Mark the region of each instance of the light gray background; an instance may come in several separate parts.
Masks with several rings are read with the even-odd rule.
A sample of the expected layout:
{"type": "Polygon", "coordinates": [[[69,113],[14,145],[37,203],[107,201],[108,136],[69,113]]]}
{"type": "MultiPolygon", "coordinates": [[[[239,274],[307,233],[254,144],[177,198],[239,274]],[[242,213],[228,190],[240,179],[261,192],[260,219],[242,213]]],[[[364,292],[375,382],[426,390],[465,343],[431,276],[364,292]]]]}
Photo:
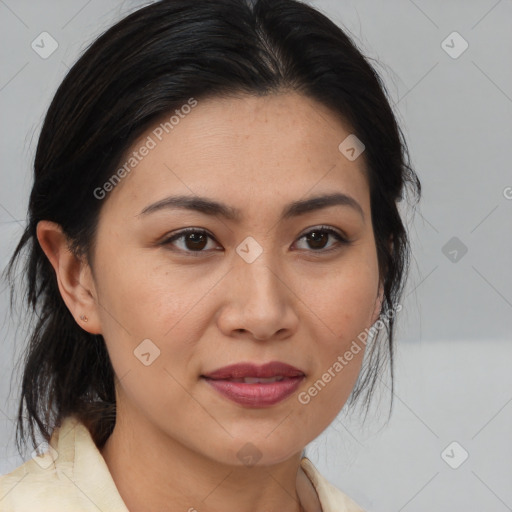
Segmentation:
{"type": "MultiPolygon", "coordinates": [[[[321,473],[369,511],[471,511],[503,512],[512,510],[512,334],[512,179],[510,152],[512,137],[512,0],[411,1],[321,0],[311,2],[349,32],[365,55],[378,60],[377,69],[384,78],[410,148],[412,160],[424,187],[424,197],[415,217],[405,212],[415,255],[399,321],[395,407],[390,423],[385,423],[389,396],[383,383],[382,403],[363,426],[357,418],[347,418],[344,412],[306,451],[321,473]],[[449,57],[441,43],[456,30],[470,46],[457,58],[449,57]],[[454,263],[441,250],[453,236],[467,247],[467,253],[454,263]],[[462,447],[447,452],[456,463],[463,447],[470,456],[458,469],[452,469],[440,455],[454,440],[462,447]]],[[[0,88],[1,122],[0,211],[0,268],[4,268],[23,227],[31,184],[31,165],[43,116],[61,79],[80,53],[101,32],[142,2],[91,0],[50,1],[0,0],[1,54],[0,88]],[[60,44],[48,59],[41,59],[31,48],[32,41],[45,30],[60,44]]],[[[10,389],[11,370],[26,337],[22,318],[11,318],[7,306],[8,294],[2,282],[0,300],[2,353],[0,389],[1,474],[10,471],[21,463],[14,446],[14,421],[19,381],[14,380],[10,389]]],[[[449,43],[457,51],[459,42],[449,43]]]]}

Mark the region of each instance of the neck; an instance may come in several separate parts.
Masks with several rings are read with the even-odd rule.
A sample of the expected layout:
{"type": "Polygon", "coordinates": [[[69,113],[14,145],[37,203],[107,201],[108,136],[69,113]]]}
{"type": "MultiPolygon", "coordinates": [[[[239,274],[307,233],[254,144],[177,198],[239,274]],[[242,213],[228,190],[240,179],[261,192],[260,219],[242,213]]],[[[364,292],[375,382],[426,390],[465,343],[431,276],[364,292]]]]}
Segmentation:
{"type": "Polygon", "coordinates": [[[128,425],[117,422],[112,434],[100,451],[109,469],[118,491],[130,512],[140,512],[150,510],[168,511],[221,510],[225,512],[258,512],[262,510],[278,510],[282,512],[315,512],[321,510],[316,492],[309,479],[300,466],[301,452],[297,453],[291,458],[277,464],[265,466],[226,465],[190,449],[161,432],[149,427],[148,422],[128,425]]]}

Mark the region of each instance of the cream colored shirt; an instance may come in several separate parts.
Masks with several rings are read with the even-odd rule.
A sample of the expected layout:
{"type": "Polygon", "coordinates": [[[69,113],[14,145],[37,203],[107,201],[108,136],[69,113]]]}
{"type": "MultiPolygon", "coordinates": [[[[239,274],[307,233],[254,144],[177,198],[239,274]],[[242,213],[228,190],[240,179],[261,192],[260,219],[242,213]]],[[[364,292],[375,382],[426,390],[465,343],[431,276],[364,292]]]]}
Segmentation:
{"type": "MultiPolygon", "coordinates": [[[[54,429],[47,452],[29,460],[8,474],[0,476],[0,512],[129,512],[118,491],[104,459],[94,442],[87,428],[72,415],[63,420],[62,427],[54,429]]],[[[302,457],[301,466],[316,491],[323,512],[364,512],[356,503],[326,480],[318,471],[307,457],[302,457]]]]}

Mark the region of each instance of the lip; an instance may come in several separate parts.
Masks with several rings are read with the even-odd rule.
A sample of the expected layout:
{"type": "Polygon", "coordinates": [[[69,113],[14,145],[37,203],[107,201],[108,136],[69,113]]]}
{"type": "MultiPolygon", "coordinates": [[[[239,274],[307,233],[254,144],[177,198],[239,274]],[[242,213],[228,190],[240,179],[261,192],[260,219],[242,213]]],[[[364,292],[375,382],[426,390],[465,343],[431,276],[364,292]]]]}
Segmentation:
{"type": "Polygon", "coordinates": [[[217,380],[222,379],[231,379],[248,377],[267,378],[276,376],[291,377],[298,377],[306,375],[303,371],[286,363],[278,361],[273,361],[259,366],[252,363],[238,363],[223,367],[201,376],[204,377],[217,380]]]}
{"type": "Polygon", "coordinates": [[[215,390],[227,398],[243,406],[254,408],[259,408],[273,405],[283,400],[295,392],[305,378],[305,373],[301,370],[288,364],[277,361],[273,361],[260,366],[249,363],[241,363],[227,366],[201,376],[215,390]],[[267,383],[253,383],[235,382],[229,379],[238,379],[246,377],[267,378],[276,376],[282,376],[283,380],[267,383]]]}
{"type": "Polygon", "coordinates": [[[243,383],[220,379],[213,379],[201,377],[218,392],[227,398],[241,405],[254,408],[259,408],[273,405],[283,400],[295,392],[305,377],[306,376],[287,377],[280,381],[269,383],[243,383]]]}

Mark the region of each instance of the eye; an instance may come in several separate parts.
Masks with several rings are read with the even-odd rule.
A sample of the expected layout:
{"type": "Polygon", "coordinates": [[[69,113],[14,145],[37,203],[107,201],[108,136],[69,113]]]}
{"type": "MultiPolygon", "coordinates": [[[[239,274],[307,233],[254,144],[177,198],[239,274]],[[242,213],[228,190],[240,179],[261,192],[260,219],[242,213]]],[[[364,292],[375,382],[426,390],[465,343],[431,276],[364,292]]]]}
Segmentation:
{"type": "Polygon", "coordinates": [[[350,241],[337,231],[327,226],[319,226],[312,229],[300,237],[299,240],[305,239],[308,244],[313,250],[313,252],[325,252],[335,250],[340,245],[349,245],[350,241]],[[337,243],[332,244],[329,248],[325,249],[326,244],[331,236],[337,240],[337,243]]]}
{"type": "MultiPolygon", "coordinates": [[[[212,236],[207,231],[196,228],[187,228],[162,241],[162,245],[170,245],[179,240],[183,242],[184,247],[180,248],[181,251],[191,253],[197,253],[206,252],[203,250],[208,244],[208,239],[214,240],[212,236]]],[[[198,257],[201,254],[197,254],[198,257]]]]}
{"type": "MultiPolygon", "coordinates": [[[[197,228],[187,228],[167,238],[161,242],[161,246],[174,245],[178,240],[183,244],[177,250],[200,257],[201,253],[207,252],[208,244],[208,239],[215,240],[207,231],[197,228]]],[[[325,226],[319,226],[303,234],[298,240],[306,239],[307,244],[309,245],[313,252],[327,252],[335,249],[340,245],[349,245],[351,242],[340,233],[332,228],[325,226]],[[326,250],[325,247],[329,240],[329,237],[332,237],[338,242],[331,244],[326,250]]]]}

